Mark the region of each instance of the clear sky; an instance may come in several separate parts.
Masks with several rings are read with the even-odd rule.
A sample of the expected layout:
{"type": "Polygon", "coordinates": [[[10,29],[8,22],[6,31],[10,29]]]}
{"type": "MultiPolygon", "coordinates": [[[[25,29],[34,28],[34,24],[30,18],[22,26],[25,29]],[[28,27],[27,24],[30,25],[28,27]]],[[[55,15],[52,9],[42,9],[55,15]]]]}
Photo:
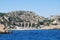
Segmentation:
{"type": "Polygon", "coordinates": [[[19,10],[23,10],[26,11],[24,10],[28,11],[32,11],[36,12],[36,14],[41,16],[48,17],[50,15],[59,15],[60,13],[60,0],[0,0],[0,12],[7,12],[19,10]]]}

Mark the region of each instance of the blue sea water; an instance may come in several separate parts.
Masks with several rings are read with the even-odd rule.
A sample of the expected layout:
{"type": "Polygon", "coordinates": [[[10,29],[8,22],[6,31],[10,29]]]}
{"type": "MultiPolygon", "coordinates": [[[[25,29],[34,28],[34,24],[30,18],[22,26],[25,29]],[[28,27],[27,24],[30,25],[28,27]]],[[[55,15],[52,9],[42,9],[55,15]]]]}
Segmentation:
{"type": "Polygon", "coordinates": [[[0,40],[60,40],[60,30],[22,30],[20,31],[16,30],[11,32],[14,32],[11,34],[0,34],[0,40]]]}

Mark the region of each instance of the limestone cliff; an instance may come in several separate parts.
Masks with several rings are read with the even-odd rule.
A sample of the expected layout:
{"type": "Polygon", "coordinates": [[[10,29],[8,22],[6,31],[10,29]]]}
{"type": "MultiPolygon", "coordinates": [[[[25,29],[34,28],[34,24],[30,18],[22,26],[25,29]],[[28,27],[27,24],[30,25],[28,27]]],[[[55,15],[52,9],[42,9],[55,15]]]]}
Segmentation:
{"type": "MultiPolygon", "coordinates": [[[[17,27],[20,26],[19,22],[23,22],[22,26],[24,26],[24,22],[29,22],[30,24],[29,25],[31,25],[32,22],[33,23],[32,26],[29,28],[34,27],[34,28],[47,29],[57,29],[55,28],[60,29],[60,27],[58,26],[57,28],[56,25],[59,25],[60,25],[60,16],[59,15],[48,17],[50,18],[46,18],[42,16],[37,15],[35,12],[29,11],[11,11],[13,12],[4,13],[0,13],[0,22],[2,25],[3,23],[5,27],[9,28],[13,28],[14,29],[16,25],[17,27]],[[52,25],[52,26],[51,27],[51,25],[52,25]]],[[[26,25],[27,25],[27,24],[26,23],[26,25]]]]}
{"type": "Polygon", "coordinates": [[[37,23],[37,25],[39,21],[42,21],[46,19],[46,18],[42,16],[36,15],[36,13],[31,11],[11,11],[13,12],[4,13],[0,13],[0,23],[6,25],[4,26],[10,27],[11,25],[14,26],[19,26],[19,23],[17,22],[24,22],[37,23]]]}

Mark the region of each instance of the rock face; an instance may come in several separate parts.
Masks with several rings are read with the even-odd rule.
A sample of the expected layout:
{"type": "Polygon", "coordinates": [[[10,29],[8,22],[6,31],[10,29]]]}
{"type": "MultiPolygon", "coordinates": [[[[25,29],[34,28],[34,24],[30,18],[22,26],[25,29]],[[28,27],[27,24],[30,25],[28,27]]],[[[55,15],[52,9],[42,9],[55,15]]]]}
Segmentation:
{"type": "Polygon", "coordinates": [[[0,23],[0,32],[5,32],[4,28],[5,28],[3,24],[2,26],[0,23]]]}
{"type": "Polygon", "coordinates": [[[35,12],[27,11],[17,11],[13,12],[9,12],[8,17],[18,18],[17,19],[18,22],[20,18],[21,21],[32,22],[38,22],[39,19],[40,21],[46,19],[44,17],[36,15],[36,13],[35,12]]]}
{"type": "Polygon", "coordinates": [[[8,32],[8,29],[6,28],[5,27],[3,24],[0,24],[0,33],[8,32]]]}
{"type": "Polygon", "coordinates": [[[42,21],[46,19],[45,18],[41,16],[36,15],[36,13],[35,12],[27,11],[14,11],[12,12],[4,13],[4,15],[2,13],[0,15],[3,15],[3,16],[0,17],[0,23],[6,25],[4,26],[10,27],[11,25],[14,26],[19,26],[19,23],[17,22],[27,22],[34,23],[38,23],[38,21],[42,21]]]}
{"type": "Polygon", "coordinates": [[[33,28],[45,29],[49,29],[60,28],[59,26],[57,27],[55,27],[56,24],[60,25],[60,15],[56,16],[51,16],[50,18],[46,18],[42,16],[36,15],[36,13],[31,11],[11,11],[13,12],[4,13],[0,13],[0,23],[4,25],[2,28],[1,26],[0,32],[4,32],[8,29],[4,29],[4,26],[7,28],[11,28],[15,29],[17,27],[21,27],[19,26],[23,27],[23,26],[26,28],[31,28],[35,27],[33,28]],[[53,25],[54,24],[54,26],[50,26],[53,25]],[[24,26],[28,26],[26,27],[24,26]],[[20,23],[21,23],[21,24],[20,25],[20,23]],[[26,24],[27,25],[25,25],[25,24],[26,24]],[[43,26],[44,26],[44,27],[43,28],[43,26]]]}

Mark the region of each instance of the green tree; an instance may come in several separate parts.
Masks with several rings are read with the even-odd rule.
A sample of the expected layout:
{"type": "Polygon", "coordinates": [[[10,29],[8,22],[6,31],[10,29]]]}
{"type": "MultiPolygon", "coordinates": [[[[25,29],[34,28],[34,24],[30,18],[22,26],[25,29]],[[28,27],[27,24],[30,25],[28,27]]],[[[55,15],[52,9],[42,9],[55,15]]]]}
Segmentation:
{"type": "Polygon", "coordinates": [[[33,22],[32,27],[35,27],[35,24],[33,22]]]}

